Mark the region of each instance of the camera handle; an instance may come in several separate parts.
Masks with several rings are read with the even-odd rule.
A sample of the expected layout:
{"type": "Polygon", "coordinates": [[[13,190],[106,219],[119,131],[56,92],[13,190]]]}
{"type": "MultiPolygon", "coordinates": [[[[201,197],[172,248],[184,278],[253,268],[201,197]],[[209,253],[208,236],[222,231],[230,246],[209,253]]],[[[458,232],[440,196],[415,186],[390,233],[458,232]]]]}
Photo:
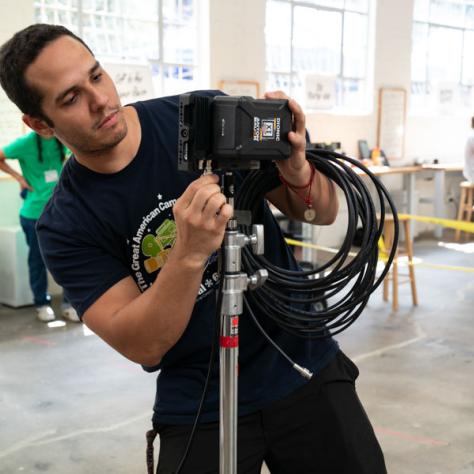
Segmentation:
{"type": "MultiPolygon", "coordinates": [[[[222,289],[222,305],[220,315],[220,460],[220,474],[237,474],[237,437],[238,415],[238,380],[239,316],[243,311],[243,291],[254,289],[262,285],[268,277],[268,272],[264,269],[260,269],[250,277],[241,271],[241,250],[245,245],[250,244],[255,254],[263,254],[264,246],[264,234],[263,225],[256,225],[252,226],[253,234],[248,236],[238,232],[235,215],[228,221],[222,246],[223,250],[222,273],[223,282],[222,289]]],[[[234,205],[234,193],[233,176],[230,172],[223,175],[223,191],[228,203],[234,205]]]]}

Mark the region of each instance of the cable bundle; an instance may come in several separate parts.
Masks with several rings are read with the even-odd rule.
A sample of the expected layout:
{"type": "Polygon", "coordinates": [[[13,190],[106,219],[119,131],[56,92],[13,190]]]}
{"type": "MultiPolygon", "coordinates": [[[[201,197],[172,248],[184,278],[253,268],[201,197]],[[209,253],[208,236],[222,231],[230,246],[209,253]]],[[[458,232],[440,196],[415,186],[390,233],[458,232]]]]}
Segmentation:
{"type": "MultiPolygon", "coordinates": [[[[367,303],[369,298],[385,277],[395,254],[398,237],[398,221],[395,206],[387,190],[374,174],[358,161],[331,151],[317,149],[306,151],[307,158],[319,171],[337,184],[344,194],[348,209],[348,223],[346,236],[339,251],[327,262],[315,270],[303,271],[292,271],[277,267],[264,257],[255,255],[246,246],[242,251],[243,270],[249,275],[261,268],[268,269],[269,277],[263,286],[245,294],[245,301],[256,324],[263,330],[254,315],[254,311],[271,319],[286,332],[305,338],[320,338],[332,336],[344,330],[358,318],[367,303]],[[394,241],[383,270],[377,279],[376,272],[378,257],[378,242],[383,230],[386,202],[394,218],[394,241]],[[348,163],[362,170],[374,184],[380,206],[378,219],[373,200],[365,183],[348,163]],[[360,249],[353,258],[349,255],[358,225],[362,227],[362,241],[360,249]],[[328,301],[327,307],[319,311],[317,303],[324,300],[328,301]]],[[[235,209],[250,210],[253,215],[266,193],[277,186],[279,182],[274,174],[255,170],[246,177],[236,198],[235,209]]],[[[239,226],[244,234],[251,234],[250,226],[239,226]]]]}

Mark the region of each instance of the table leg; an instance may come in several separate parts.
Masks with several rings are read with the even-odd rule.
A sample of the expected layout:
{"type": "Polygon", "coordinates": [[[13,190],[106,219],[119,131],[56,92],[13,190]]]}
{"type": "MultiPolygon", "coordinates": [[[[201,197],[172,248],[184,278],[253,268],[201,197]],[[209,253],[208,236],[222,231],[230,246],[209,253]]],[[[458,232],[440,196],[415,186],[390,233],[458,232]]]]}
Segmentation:
{"type": "MultiPolygon", "coordinates": [[[[416,180],[416,173],[404,173],[403,176],[403,186],[407,194],[407,213],[411,215],[415,215],[417,211],[416,206],[415,196],[416,180]]],[[[411,235],[415,236],[415,221],[410,220],[410,231],[411,235]]]]}
{"type": "MultiPolygon", "coordinates": [[[[444,207],[445,185],[445,170],[436,170],[434,173],[435,188],[434,205],[434,213],[435,217],[441,218],[445,217],[444,207]]],[[[442,237],[442,233],[443,229],[441,225],[436,225],[434,230],[434,234],[435,238],[439,239],[442,237]]]]}

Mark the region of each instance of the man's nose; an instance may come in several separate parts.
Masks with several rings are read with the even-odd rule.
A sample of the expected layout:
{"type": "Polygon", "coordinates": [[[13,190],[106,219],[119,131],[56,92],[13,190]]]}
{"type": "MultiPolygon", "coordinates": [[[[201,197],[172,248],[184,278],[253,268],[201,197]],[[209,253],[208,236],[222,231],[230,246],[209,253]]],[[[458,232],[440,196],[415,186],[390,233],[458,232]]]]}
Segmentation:
{"type": "Polygon", "coordinates": [[[108,98],[107,94],[102,91],[101,90],[92,88],[91,91],[91,97],[90,106],[92,111],[95,112],[101,110],[106,106],[108,102],[108,98]]]}

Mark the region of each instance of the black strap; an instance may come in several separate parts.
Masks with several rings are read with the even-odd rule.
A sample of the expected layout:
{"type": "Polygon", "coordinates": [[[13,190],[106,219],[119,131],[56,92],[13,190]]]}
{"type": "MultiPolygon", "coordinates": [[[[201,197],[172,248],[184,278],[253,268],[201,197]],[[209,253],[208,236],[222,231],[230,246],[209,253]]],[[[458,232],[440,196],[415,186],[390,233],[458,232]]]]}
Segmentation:
{"type": "Polygon", "coordinates": [[[154,474],[154,448],[153,444],[155,439],[157,435],[157,432],[153,429],[152,429],[146,432],[147,447],[146,452],[147,473],[150,474],[154,474]]]}

